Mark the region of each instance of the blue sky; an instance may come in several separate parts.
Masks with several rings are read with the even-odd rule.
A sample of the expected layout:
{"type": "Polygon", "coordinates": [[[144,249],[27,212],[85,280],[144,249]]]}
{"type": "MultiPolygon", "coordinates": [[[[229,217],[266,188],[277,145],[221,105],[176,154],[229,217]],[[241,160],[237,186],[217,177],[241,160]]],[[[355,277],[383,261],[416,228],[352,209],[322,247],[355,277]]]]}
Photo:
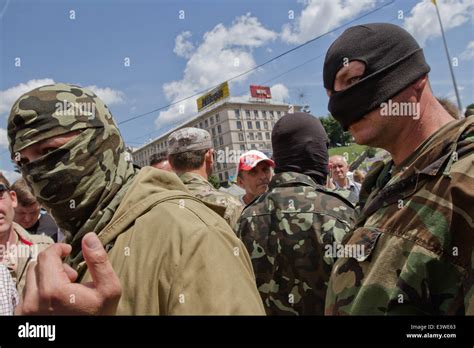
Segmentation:
{"type": "MultiPolygon", "coordinates": [[[[384,5],[390,4],[351,24],[374,22],[389,22],[403,26],[418,39],[432,68],[430,79],[436,95],[453,99],[454,93],[434,7],[431,1],[400,0],[392,2],[388,0],[273,0],[250,1],[246,0],[153,1],[149,0],[55,0],[0,0],[0,170],[11,171],[5,134],[7,116],[12,103],[21,94],[44,83],[59,82],[73,83],[92,88],[109,106],[117,122],[161,107],[219,83],[331,29],[342,26],[342,28],[257,70],[230,84],[231,95],[238,96],[246,95],[250,84],[269,84],[276,98],[292,103],[309,103],[313,115],[327,115],[327,98],[322,85],[322,66],[325,52],[333,40],[355,19],[384,5]],[[275,77],[312,58],[309,63],[281,77],[275,77]],[[126,58],[130,58],[130,66],[125,66],[126,58]],[[16,66],[19,57],[22,65],[16,66]]],[[[438,0],[451,56],[459,61],[455,70],[463,107],[474,102],[474,0],[438,0]]],[[[185,114],[177,113],[178,105],[121,125],[120,129],[127,144],[136,147],[195,114],[195,98],[184,102],[185,114]]]]}

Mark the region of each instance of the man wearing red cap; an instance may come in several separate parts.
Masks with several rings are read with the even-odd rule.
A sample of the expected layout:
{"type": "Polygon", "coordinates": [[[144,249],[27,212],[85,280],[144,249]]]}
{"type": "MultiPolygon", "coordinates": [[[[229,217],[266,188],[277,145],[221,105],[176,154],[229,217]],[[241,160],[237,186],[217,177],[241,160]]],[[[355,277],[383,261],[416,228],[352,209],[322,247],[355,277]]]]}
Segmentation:
{"type": "Polygon", "coordinates": [[[239,161],[237,177],[237,183],[241,188],[245,190],[245,194],[240,198],[241,202],[244,206],[250,204],[253,200],[267,191],[269,182],[271,181],[273,174],[272,170],[275,166],[274,162],[263,153],[256,150],[250,150],[242,155],[239,161]]]}

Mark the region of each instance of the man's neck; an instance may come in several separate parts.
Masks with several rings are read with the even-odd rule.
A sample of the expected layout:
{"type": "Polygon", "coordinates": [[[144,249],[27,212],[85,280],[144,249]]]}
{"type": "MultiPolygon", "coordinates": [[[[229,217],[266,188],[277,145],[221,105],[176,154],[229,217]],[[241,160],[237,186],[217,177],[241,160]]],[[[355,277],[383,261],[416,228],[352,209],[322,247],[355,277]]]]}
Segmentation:
{"type": "Polygon", "coordinates": [[[336,178],[335,180],[339,187],[344,188],[348,186],[349,184],[349,182],[347,177],[343,177],[345,178],[340,179],[342,178],[336,178]]]}
{"type": "Polygon", "coordinates": [[[190,170],[186,172],[190,173],[194,173],[197,174],[201,176],[206,180],[208,180],[208,177],[205,166],[195,170],[190,170]]]}
{"type": "Polygon", "coordinates": [[[385,147],[385,148],[391,155],[395,165],[397,166],[410,156],[423,142],[446,124],[454,120],[444,109],[442,106],[436,103],[428,103],[422,111],[420,119],[411,121],[417,123],[415,127],[404,127],[397,138],[397,141],[385,147]]]}
{"type": "Polygon", "coordinates": [[[249,193],[246,193],[242,198],[245,204],[247,205],[252,202],[255,198],[256,196],[253,195],[249,193]]]}

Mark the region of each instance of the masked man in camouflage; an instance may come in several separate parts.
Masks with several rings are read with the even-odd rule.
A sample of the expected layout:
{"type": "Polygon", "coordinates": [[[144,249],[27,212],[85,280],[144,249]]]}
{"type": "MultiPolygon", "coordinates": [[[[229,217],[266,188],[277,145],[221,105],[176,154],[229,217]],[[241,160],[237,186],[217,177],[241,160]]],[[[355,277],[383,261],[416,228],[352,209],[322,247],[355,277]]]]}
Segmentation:
{"type": "Polygon", "coordinates": [[[329,111],[353,136],[357,143],[382,148],[390,152],[392,159],[378,165],[366,178],[361,189],[357,220],[354,230],[345,239],[346,245],[360,247],[363,252],[357,257],[340,258],[335,264],[328,287],[326,314],[373,315],[435,315],[474,314],[473,282],[474,202],[474,117],[456,121],[446,112],[433,95],[428,78],[429,67],[425,60],[422,49],[408,32],[396,25],[379,23],[356,26],[348,29],[329,47],[324,64],[324,84],[329,96],[329,111]]]}
{"type": "Polygon", "coordinates": [[[340,241],[349,230],[353,211],[351,203],[325,187],[328,170],[328,138],[318,118],[306,113],[295,113],[284,116],[275,124],[272,134],[273,157],[275,164],[275,174],[269,184],[268,191],[244,209],[236,231],[249,251],[256,276],[257,286],[263,301],[266,312],[270,315],[323,315],[327,283],[340,241]]]}
{"type": "Polygon", "coordinates": [[[148,167],[138,170],[129,161],[120,133],[106,105],[91,91],[73,85],[57,84],[37,88],[21,96],[13,105],[8,122],[8,134],[12,157],[19,164],[23,176],[32,188],[39,202],[49,208],[56,222],[66,232],[66,241],[73,247],[66,261],[78,273],[71,277],[82,283],[91,282],[91,274],[87,269],[81,249],[81,241],[86,232],[95,231],[108,253],[108,257],[121,283],[122,295],[116,313],[132,315],[163,314],[264,314],[260,298],[256,289],[250,259],[243,245],[223,219],[190,194],[175,174],[148,167]]]}
{"type": "Polygon", "coordinates": [[[242,211],[243,207],[239,200],[231,195],[218,190],[208,181],[208,177],[212,174],[212,169],[214,162],[214,150],[212,147],[211,135],[205,130],[192,127],[187,127],[173,132],[168,138],[168,160],[172,168],[178,175],[190,192],[207,203],[217,206],[215,209],[227,222],[232,227],[234,227],[242,211]]]}

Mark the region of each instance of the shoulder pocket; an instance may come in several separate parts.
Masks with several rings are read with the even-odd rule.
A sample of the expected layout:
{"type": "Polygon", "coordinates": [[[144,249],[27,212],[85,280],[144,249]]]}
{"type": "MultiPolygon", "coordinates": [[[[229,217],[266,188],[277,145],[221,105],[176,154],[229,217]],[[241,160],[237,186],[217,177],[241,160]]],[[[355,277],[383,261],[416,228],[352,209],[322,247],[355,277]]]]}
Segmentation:
{"type": "Polygon", "coordinates": [[[355,259],[359,262],[365,261],[369,259],[375,247],[376,243],[378,239],[382,233],[382,231],[376,228],[359,227],[344,241],[344,253],[346,257],[350,257],[355,259]]]}

